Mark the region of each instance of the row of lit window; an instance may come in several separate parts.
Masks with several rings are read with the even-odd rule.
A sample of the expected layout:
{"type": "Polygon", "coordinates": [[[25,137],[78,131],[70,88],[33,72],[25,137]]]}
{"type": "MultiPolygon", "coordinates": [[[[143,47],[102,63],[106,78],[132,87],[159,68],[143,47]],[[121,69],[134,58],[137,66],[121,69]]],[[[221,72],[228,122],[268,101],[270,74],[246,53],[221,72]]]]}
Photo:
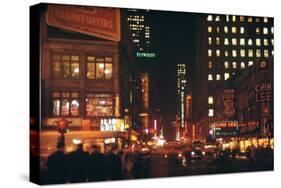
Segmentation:
{"type": "Polygon", "coordinates": [[[129,18],[126,20],[131,21],[142,21],[143,23],[144,19],[134,18],[129,18]]]}
{"type": "MultiPolygon", "coordinates": [[[[212,74],[208,74],[208,81],[213,81],[215,79],[218,81],[222,79],[221,76],[221,74],[217,74],[213,76],[212,74]]],[[[224,80],[228,80],[230,77],[230,73],[224,73],[224,80]]]]}
{"type": "MultiPolygon", "coordinates": [[[[224,63],[224,67],[225,69],[229,69],[230,67],[230,65],[229,61],[225,61],[224,63]]],[[[233,69],[237,69],[238,67],[238,63],[234,61],[233,63],[232,61],[232,67],[233,69]]],[[[240,62],[240,69],[245,69],[246,67],[246,63],[244,62],[240,62]]],[[[208,64],[208,68],[211,69],[214,67],[214,66],[212,61],[209,61],[208,64]]],[[[253,65],[253,61],[249,61],[248,63],[248,67],[249,66],[253,65]]]]}
{"type": "MultiPolygon", "coordinates": [[[[231,44],[234,46],[238,45],[238,39],[239,41],[239,45],[244,46],[245,46],[246,42],[245,44],[245,38],[241,38],[239,39],[235,38],[231,38],[231,44]]],[[[217,38],[208,37],[208,44],[211,45],[213,44],[213,40],[215,39],[215,44],[217,45],[221,45],[221,42],[222,38],[216,37],[217,38]]],[[[255,41],[256,46],[260,46],[262,45],[261,43],[261,39],[259,38],[258,37],[255,41]]],[[[230,38],[224,38],[223,41],[224,41],[223,43],[224,45],[228,45],[230,44],[229,39],[230,38]]],[[[267,39],[263,39],[263,44],[264,46],[268,46],[269,44],[269,40],[267,39]]],[[[250,47],[251,46],[253,45],[253,41],[252,39],[248,39],[247,43],[250,47]]],[[[271,45],[274,45],[274,39],[271,39],[271,45]]]]}
{"type": "Polygon", "coordinates": [[[138,27],[136,28],[140,27],[143,28],[144,26],[145,25],[134,24],[130,24],[130,27],[138,27]]]}
{"type": "MultiPolygon", "coordinates": [[[[231,20],[233,21],[231,22],[236,22],[238,17],[238,16],[233,15],[233,16],[228,15],[222,16],[214,16],[213,18],[213,15],[208,15],[207,20],[208,21],[213,21],[217,22],[221,21],[221,18],[224,17],[225,17],[225,21],[228,22],[231,20]]],[[[253,17],[247,17],[247,18],[246,20],[244,16],[239,16],[240,23],[241,22],[243,22],[247,20],[247,21],[251,23],[252,21],[253,23],[253,17]]],[[[255,19],[256,22],[261,22],[262,18],[264,23],[268,23],[268,18],[266,17],[263,18],[257,17],[255,19]]]]}
{"type": "MultiPolygon", "coordinates": [[[[238,33],[238,29],[240,34],[244,34],[245,32],[245,28],[243,27],[238,27],[234,26],[230,28],[228,26],[224,26],[223,29],[224,33],[230,33],[230,29],[231,29],[231,33],[234,34],[238,33]]],[[[220,27],[218,26],[216,27],[208,26],[208,33],[212,33],[213,32],[213,28],[217,33],[220,33],[220,27]]],[[[269,29],[267,27],[263,27],[263,34],[269,34],[269,29]]],[[[260,27],[256,27],[256,34],[261,34],[261,29],[260,27]]],[[[272,26],[271,28],[271,32],[273,35],[274,31],[274,29],[272,26]]]]}
{"type": "MultiPolygon", "coordinates": [[[[262,50],[258,49],[254,50],[256,51],[256,55],[254,56],[258,57],[262,57],[262,50]]],[[[240,57],[246,57],[246,50],[244,49],[240,49],[240,57]]],[[[247,57],[253,57],[254,55],[254,51],[253,49],[249,49],[248,52],[247,57]]],[[[269,51],[269,50],[265,49],[267,50],[263,50],[263,57],[268,57],[270,56],[269,51]]],[[[238,57],[238,50],[231,50],[232,53],[231,54],[232,57],[238,57]]],[[[221,50],[217,49],[215,52],[215,56],[218,57],[222,56],[221,55],[221,50]]],[[[225,57],[229,57],[230,55],[228,50],[225,50],[224,55],[225,57]]],[[[211,53],[213,52],[210,48],[208,51],[208,56],[211,57],[212,57],[213,54],[211,53]]],[[[271,52],[272,57],[274,54],[273,49],[271,52]]]]}

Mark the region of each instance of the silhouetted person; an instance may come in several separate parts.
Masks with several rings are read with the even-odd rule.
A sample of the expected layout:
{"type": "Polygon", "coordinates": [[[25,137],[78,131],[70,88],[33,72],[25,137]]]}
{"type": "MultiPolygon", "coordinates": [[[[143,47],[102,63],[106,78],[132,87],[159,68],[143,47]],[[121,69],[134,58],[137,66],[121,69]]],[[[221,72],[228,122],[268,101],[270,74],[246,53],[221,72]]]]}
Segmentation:
{"type": "Polygon", "coordinates": [[[103,153],[99,152],[98,147],[97,145],[93,145],[90,150],[90,153],[88,157],[87,170],[88,181],[101,181],[106,179],[105,176],[105,156],[103,153]]]}
{"type": "Polygon", "coordinates": [[[113,180],[119,180],[123,178],[122,171],[122,162],[120,157],[118,153],[118,145],[113,145],[111,149],[107,154],[106,159],[106,163],[107,175],[108,179],[113,180]]]}
{"type": "Polygon", "coordinates": [[[87,153],[83,151],[83,144],[78,144],[77,147],[76,151],[70,153],[68,157],[69,166],[70,170],[70,182],[81,182],[86,181],[86,168],[87,157],[88,159],[87,153]]]}
{"type": "Polygon", "coordinates": [[[47,168],[46,183],[51,184],[55,184],[66,183],[67,179],[68,172],[67,171],[67,162],[66,157],[64,153],[64,143],[60,142],[57,145],[57,151],[56,151],[49,156],[47,160],[47,168]]]}

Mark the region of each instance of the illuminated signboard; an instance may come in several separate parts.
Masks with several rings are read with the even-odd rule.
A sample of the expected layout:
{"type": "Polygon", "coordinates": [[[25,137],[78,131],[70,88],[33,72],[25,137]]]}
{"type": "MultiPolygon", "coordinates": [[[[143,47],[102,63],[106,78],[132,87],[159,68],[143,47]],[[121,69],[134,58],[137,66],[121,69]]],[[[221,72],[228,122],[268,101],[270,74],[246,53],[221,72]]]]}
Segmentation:
{"type": "Polygon", "coordinates": [[[97,7],[86,7],[76,6],[54,5],[49,5],[46,17],[47,24],[57,27],[65,29],[76,32],[78,32],[114,41],[120,41],[120,10],[118,9],[103,8],[97,7]]]}
{"type": "Polygon", "coordinates": [[[149,53],[141,52],[137,52],[136,54],[136,58],[137,57],[143,58],[141,57],[148,58],[152,58],[156,57],[156,54],[154,53],[149,53]]]}

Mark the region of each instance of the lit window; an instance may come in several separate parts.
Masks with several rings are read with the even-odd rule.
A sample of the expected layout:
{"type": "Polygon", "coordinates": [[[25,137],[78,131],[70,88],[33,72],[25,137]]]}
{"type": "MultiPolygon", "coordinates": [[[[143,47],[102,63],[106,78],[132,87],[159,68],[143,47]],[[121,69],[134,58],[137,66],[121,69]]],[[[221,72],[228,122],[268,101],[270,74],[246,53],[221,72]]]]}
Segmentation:
{"type": "Polygon", "coordinates": [[[261,44],[261,40],[260,39],[256,39],[256,46],[260,46],[261,44]]]}
{"type": "Polygon", "coordinates": [[[242,38],[240,40],[240,45],[243,46],[245,45],[245,40],[246,39],[242,38]]]}
{"type": "Polygon", "coordinates": [[[241,62],[240,67],[241,69],[245,69],[245,65],[246,67],[245,62],[241,62]]]}
{"type": "Polygon", "coordinates": [[[216,56],[219,57],[220,55],[220,50],[216,50],[216,56]]]}
{"type": "Polygon", "coordinates": [[[225,38],[224,41],[224,45],[229,45],[229,43],[228,38],[225,38]]]}
{"type": "Polygon", "coordinates": [[[208,21],[212,21],[212,15],[208,15],[207,20],[208,21]]]}
{"type": "Polygon", "coordinates": [[[211,57],[212,55],[212,50],[210,48],[208,51],[208,56],[211,57]]]}
{"type": "Polygon", "coordinates": [[[73,55],[65,55],[53,54],[52,57],[53,73],[53,77],[56,78],[63,78],[70,79],[68,78],[74,79],[78,79],[79,77],[79,56],[73,55]]]}
{"type": "Polygon", "coordinates": [[[214,104],[214,101],[213,96],[208,96],[208,104],[214,104]]]}
{"type": "Polygon", "coordinates": [[[77,92],[52,92],[52,112],[53,116],[78,116],[79,114],[79,93],[77,92]]]}
{"type": "Polygon", "coordinates": [[[224,32],[227,33],[228,33],[228,27],[226,26],[224,26],[224,32]]]}
{"type": "Polygon", "coordinates": [[[240,55],[241,57],[245,57],[245,49],[241,49],[240,51],[240,55]]]}
{"type": "Polygon", "coordinates": [[[220,32],[220,28],[218,27],[216,27],[216,32],[219,33],[220,32]]]}
{"type": "Polygon", "coordinates": [[[227,61],[225,61],[224,64],[225,69],[229,69],[229,62],[227,61]]]}
{"type": "Polygon", "coordinates": [[[218,37],[216,37],[216,45],[220,45],[220,38],[218,37]]]}
{"type": "Polygon", "coordinates": [[[225,57],[228,57],[229,55],[228,50],[225,50],[225,57]]]}
{"type": "Polygon", "coordinates": [[[264,46],[268,46],[268,39],[264,39],[264,46]]]}
{"type": "Polygon", "coordinates": [[[274,34],[274,27],[271,27],[271,33],[274,34]]]}
{"type": "Polygon", "coordinates": [[[248,66],[252,66],[253,65],[253,61],[249,61],[248,64],[248,66]]]}
{"type": "Polygon", "coordinates": [[[269,51],[268,50],[264,50],[264,57],[269,57],[269,51]]]}
{"type": "Polygon", "coordinates": [[[268,28],[264,27],[266,28],[263,28],[263,34],[268,34],[268,28]]]}
{"type": "Polygon", "coordinates": [[[229,15],[226,15],[226,22],[229,22],[229,15]]]}
{"type": "Polygon", "coordinates": [[[252,17],[248,17],[248,22],[252,22],[252,17]]]}
{"type": "Polygon", "coordinates": [[[211,45],[212,43],[212,38],[210,37],[208,37],[208,44],[211,45]]]}
{"type": "Polygon", "coordinates": [[[213,80],[213,78],[212,74],[208,74],[208,79],[209,81],[213,80]]]}
{"type": "Polygon", "coordinates": [[[232,21],[235,22],[236,22],[236,16],[232,16],[232,21]]]}
{"type": "Polygon", "coordinates": [[[271,51],[272,56],[274,56],[274,50],[271,51]]]}
{"type": "Polygon", "coordinates": [[[260,18],[257,17],[256,20],[256,22],[260,22],[260,18]]]}
{"type": "Polygon", "coordinates": [[[254,50],[250,49],[248,51],[248,57],[253,57],[253,51],[254,50]]]}
{"type": "Polygon", "coordinates": [[[237,44],[237,39],[236,38],[232,38],[232,45],[236,46],[237,44]]]}
{"type": "Polygon", "coordinates": [[[210,26],[208,26],[208,32],[211,33],[212,31],[212,27],[210,26]]]}
{"type": "Polygon", "coordinates": [[[274,39],[271,39],[271,43],[273,47],[274,44],[274,39]]]}
{"type": "Polygon", "coordinates": [[[253,45],[253,43],[252,39],[248,39],[248,45],[251,45],[249,46],[253,45]]]}
{"type": "Polygon", "coordinates": [[[236,50],[232,50],[232,57],[237,57],[237,51],[236,50]]]}
{"type": "Polygon", "coordinates": [[[216,22],[220,21],[220,16],[216,16],[215,20],[216,22]]]}
{"type": "Polygon", "coordinates": [[[237,62],[232,62],[233,69],[236,69],[237,67],[237,62]]]}
{"type": "Polygon", "coordinates": [[[212,67],[212,61],[209,61],[208,64],[208,68],[211,69],[212,67]]]}
{"type": "Polygon", "coordinates": [[[216,75],[216,80],[221,80],[221,75],[219,74],[216,75]]]}
{"type": "Polygon", "coordinates": [[[209,109],[208,111],[208,115],[209,117],[213,117],[214,115],[214,110],[213,109],[209,109]]]}
{"type": "Polygon", "coordinates": [[[228,73],[224,73],[224,80],[228,80],[230,78],[230,74],[228,73]]]}
{"type": "Polygon", "coordinates": [[[244,22],[244,16],[240,16],[240,22],[244,22]]]}
{"type": "Polygon", "coordinates": [[[260,34],[260,28],[258,26],[256,29],[256,33],[259,34],[260,34]]]}
{"type": "Polygon", "coordinates": [[[98,94],[88,93],[86,96],[86,115],[89,116],[96,116],[94,117],[100,116],[112,116],[113,114],[113,97],[109,94],[101,94],[103,93],[98,94]]]}
{"type": "Polygon", "coordinates": [[[266,17],[264,17],[264,23],[267,23],[268,22],[268,18],[266,17]]]}
{"type": "Polygon", "coordinates": [[[232,33],[237,33],[237,28],[236,27],[232,27],[232,33]]]}
{"type": "Polygon", "coordinates": [[[261,50],[257,49],[256,52],[256,57],[261,57],[261,50]]]}
{"type": "Polygon", "coordinates": [[[240,32],[241,34],[245,33],[245,31],[244,27],[240,27],[240,32]]]}

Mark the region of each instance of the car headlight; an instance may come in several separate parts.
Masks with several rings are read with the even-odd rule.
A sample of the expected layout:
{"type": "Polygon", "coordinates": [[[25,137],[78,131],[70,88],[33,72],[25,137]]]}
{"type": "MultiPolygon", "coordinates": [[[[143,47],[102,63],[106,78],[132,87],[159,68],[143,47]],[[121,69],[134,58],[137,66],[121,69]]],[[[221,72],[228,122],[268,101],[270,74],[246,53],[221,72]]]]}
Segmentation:
{"type": "Polygon", "coordinates": [[[195,155],[195,151],[194,153],[192,150],[191,155],[195,155]]]}
{"type": "Polygon", "coordinates": [[[164,156],[164,158],[167,158],[168,157],[166,153],[164,156]]]}
{"type": "Polygon", "coordinates": [[[180,153],[179,152],[178,157],[182,157],[182,154],[180,153]]]}
{"type": "Polygon", "coordinates": [[[202,154],[205,155],[205,152],[203,150],[202,154]]]}

